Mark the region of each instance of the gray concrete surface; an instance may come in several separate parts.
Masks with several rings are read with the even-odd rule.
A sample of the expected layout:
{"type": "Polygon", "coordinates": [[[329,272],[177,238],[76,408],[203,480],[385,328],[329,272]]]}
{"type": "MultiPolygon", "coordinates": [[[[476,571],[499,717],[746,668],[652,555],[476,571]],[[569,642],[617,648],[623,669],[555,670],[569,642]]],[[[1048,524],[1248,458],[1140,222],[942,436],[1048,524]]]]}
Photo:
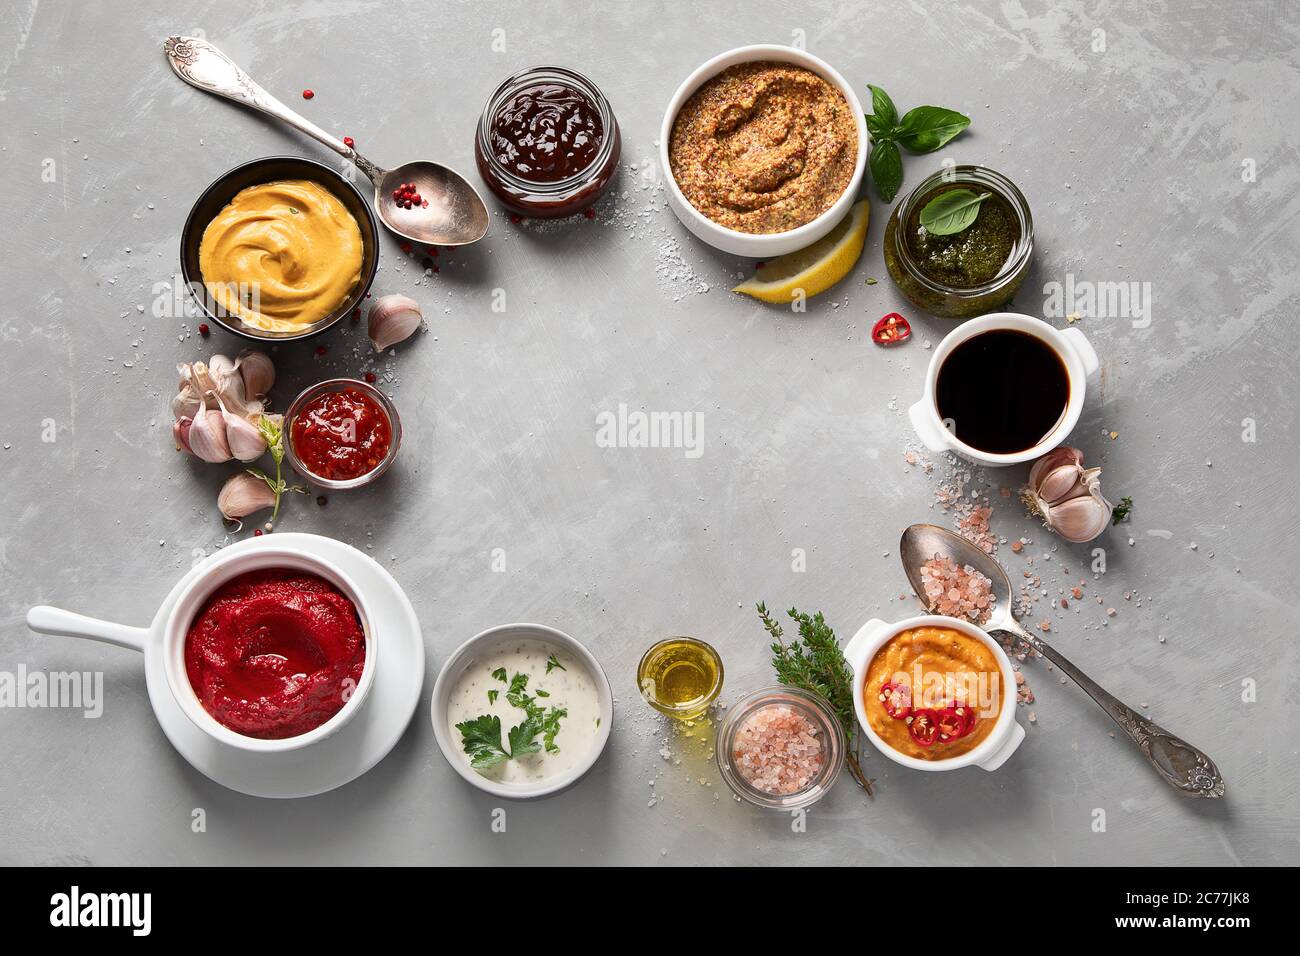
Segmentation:
{"type": "Polygon", "coordinates": [[[12,3],[0,14],[0,671],[102,670],[105,712],[98,720],[64,709],[0,709],[0,861],[93,863],[1300,863],[1295,494],[1300,17],[1281,3],[12,3]],[[154,314],[176,268],[178,231],[200,189],[226,168],[261,154],[325,155],[308,141],[180,84],[164,65],[160,41],[198,30],[310,117],[387,163],[430,156],[472,171],[472,131],[483,102],[517,68],[553,60],[586,71],[611,97],[622,125],[625,169],[594,221],[512,226],[503,216],[478,248],[442,257],[427,276],[386,236],[377,291],[405,291],[422,301],[431,328],[375,360],[362,329],[341,327],[318,358],[310,347],[280,348],[276,399],[322,376],[376,370],[401,408],[407,439],[394,472],[370,491],[291,501],[283,526],[353,542],[387,565],[409,593],[422,620],[431,664],[488,625],[527,618],[560,627],[589,643],[616,685],[619,707],[610,749],[577,789],[543,803],[509,806],[506,834],[490,830],[496,805],[456,777],[437,752],[424,704],[384,763],[353,784],[309,801],[276,803],[241,796],[208,782],[168,746],[150,713],[140,661],[132,652],[29,633],[25,608],[44,602],[143,624],[192,558],[232,539],[215,514],[215,491],[230,469],[180,458],[167,428],[175,364],[241,343],[217,333],[200,341],[193,320],[154,314]],[[1024,473],[991,476],[997,530],[1029,538],[1048,591],[1035,618],[1049,618],[1058,646],[1124,698],[1216,757],[1229,783],[1218,805],[1179,800],[1078,690],[1031,661],[1024,670],[1037,696],[1023,749],[1001,771],[912,773],[869,753],[876,800],[866,801],[846,781],[793,833],[789,819],[738,804],[725,791],[702,742],[671,736],[634,694],[633,668],[652,640],[684,631],[715,642],[727,662],[726,700],[770,682],[756,601],[823,611],[845,639],[869,616],[902,617],[914,607],[897,563],[897,532],[912,520],[948,520],[933,508],[935,476],[908,469],[906,406],[947,323],[918,315],[885,277],[879,244],[888,207],[875,199],[868,247],[852,278],[796,315],[727,292],[751,264],[712,253],[675,221],[653,178],[660,113],[679,80],[705,58],[743,42],[805,42],[860,89],[887,87],[903,110],[927,101],[966,110],[973,128],[939,156],[906,158],[906,181],[915,185],[941,158],[990,163],[1026,191],[1037,221],[1037,261],[1016,308],[1043,316],[1052,281],[1150,283],[1151,318],[1088,316],[1081,323],[1105,361],[1076,436],[1106,491],[1133,497],[1131,522],[1099,540],[1109,569],[1098,581],[1087,549],[1055,541],[1001,497],[1024,473]],[[701,412],[704,453],[597,447],[595,417],[622,404],[648,411],[701,412]],[[916,339],[884,352],[868,341],[879,316],[900,308],[916,339]],[[1043,608],[1071,578],[1087,578],[1089,596],[1063,612],[1043,608]],[[792,551],[804,549],[807,570],[792,572],[792,551]],[[493,290],[505,289],[506,312],[492,311],[493,290]],[[193,810],[206,811],[206,832],[193,833],[193,810]]]}

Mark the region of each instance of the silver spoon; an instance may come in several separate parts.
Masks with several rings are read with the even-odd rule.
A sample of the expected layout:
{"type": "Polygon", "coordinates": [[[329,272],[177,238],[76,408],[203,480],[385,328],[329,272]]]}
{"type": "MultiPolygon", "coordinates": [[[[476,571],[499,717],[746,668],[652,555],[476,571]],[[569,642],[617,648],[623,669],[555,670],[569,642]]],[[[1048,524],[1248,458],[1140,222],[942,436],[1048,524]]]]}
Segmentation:
{"type": "Polygon", "coordinates": [[[906,575],[913,589],[928,606],[920,573],[921,565],[937,554],[948,558],[960,567],[968,565],[991,580],[995,604],[984,629],[991,632],[1001,631],[1016,637],[1044,656],[1085,690],[1137,745],[1148,761],[1168,784],[1185,795],[1212,798],[1223,797],[1225,783],[1215,764],[1208,755],[1165,730],[1106,691],[1040,637],[1023,628],[1013,616],[1011,582],[1000,565],[976,546],[951,531],[929,524],[915,524],[904,530],[900,545],[900,554],[906,575]]]}
{"type": "Polygon", "coordinates": [[[164,51],[174,72],[188,84],[262,112],[284,122],[352,161],[371,181],[375,188],[374,204],[382,222],[394,232],[416,243],[446,246],[468,245],[482,238],[488,230],[488,210],[472,185],[456,172],[440,164],[424,161],[411,162],[391,170],[381,169],[345,143],[292,110],[262,88],[227,56],[203,39],[175,35],[164,42],[164,51]],[[412,183],[427,207],[402,208],[392,196],[401,183],[412,183]]]}

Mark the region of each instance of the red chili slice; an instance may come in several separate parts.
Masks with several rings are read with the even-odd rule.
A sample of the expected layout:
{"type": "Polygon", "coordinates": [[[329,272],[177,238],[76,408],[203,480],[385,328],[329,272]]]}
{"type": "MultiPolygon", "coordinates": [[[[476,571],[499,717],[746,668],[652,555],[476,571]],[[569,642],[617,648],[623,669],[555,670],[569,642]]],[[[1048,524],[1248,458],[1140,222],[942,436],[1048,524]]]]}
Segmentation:
{"type": "Polygon", "coordinates": [[[933,745],[938,735],[938,715],[936,711],[922,708],[913,711],[908,725],[909,733],[914,741],[922,747],[928,747],[933,745]]]}
{"type": "Polygon", "coordinates": [[[974,710],[962,703],[955,703],[938,711],[937,723],[940,742],[948,742],[966,736],[974,728],[976,717],[974,710]]]}
{"type": "Polygon", "coordinates": [[[911,334],[910,324],[901,314],[894,312],[883,317],[874,324],[872,331],[872,339],[877,345],[886,346],[898,344],[908,339],[911,334]]]}
{"type": "Polygon", "coordinates": [[[911,704],[912,700],[910,684],[887,682],[881,685],[879,698],[887,714],[893,719],[904,719],[912,713],[911,704]]]}

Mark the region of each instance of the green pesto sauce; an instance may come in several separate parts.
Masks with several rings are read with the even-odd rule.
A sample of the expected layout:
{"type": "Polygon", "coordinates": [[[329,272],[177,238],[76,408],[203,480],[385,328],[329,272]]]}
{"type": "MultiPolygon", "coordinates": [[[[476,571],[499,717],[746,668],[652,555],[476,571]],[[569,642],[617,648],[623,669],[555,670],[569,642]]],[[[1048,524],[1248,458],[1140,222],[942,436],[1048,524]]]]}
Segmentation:
{"type": "Polygon", "coordinates": [[[955,188],[971,188],[966,184],[955,183],[939,186],[916,204],[907,224],[906,243],[919,271],[932,281],[956,288],[973,288],[996,278],[1007,263],[1020,238],[1020,228],[1018,218],[1007,200],[994,190],[981,204],[975,221],[964,230],[953,235],[937,236],[929,234],[919,223],[920,211],[939,194],[955,188]]]}

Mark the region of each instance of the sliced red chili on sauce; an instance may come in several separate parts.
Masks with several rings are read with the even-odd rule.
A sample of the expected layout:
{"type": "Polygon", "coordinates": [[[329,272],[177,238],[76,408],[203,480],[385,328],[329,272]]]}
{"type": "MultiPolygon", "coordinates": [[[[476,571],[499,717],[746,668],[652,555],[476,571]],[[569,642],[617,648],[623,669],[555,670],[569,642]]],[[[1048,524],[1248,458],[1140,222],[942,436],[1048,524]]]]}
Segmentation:
{"type": "Polygon", "coordinates": [[[947,742],[961,738],[970,733],[974,726],[976,719],[974,710],[964,704],[959,702],[938,711],[937,722],[940,742],[947,742]]]}
{"type": "Polygon", "coordinates": [[[913,711],[908,726],[909,734],[918,745],[928,747],[933,745],[938,735],[938,715],[935,710],[921,708],[913,711]]]}
{"type": "Polygon", "coordinates": [[[911,333],[910,323],[900,314],[895,312],[883,317],[874,324],[872,331],[872,340],[878,345],[887,346],[901,343],[910,337],[911,333]]]}
{"type": "Polygon", "coordinates": [[[879,698],[887,714],[893,719],[903,719],[911,714],[911,704],[912,700],[910,684],[887,682],[881,685],[879,698]]]}

